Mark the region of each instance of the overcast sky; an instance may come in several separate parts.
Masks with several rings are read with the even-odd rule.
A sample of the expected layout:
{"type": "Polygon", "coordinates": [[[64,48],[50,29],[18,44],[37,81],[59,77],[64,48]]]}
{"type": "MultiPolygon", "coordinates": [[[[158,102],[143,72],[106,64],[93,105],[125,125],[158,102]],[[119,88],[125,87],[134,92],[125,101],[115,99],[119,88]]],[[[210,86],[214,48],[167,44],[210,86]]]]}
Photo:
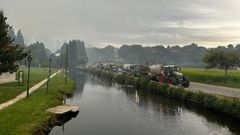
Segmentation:
{"type": "Polygon", "coordinates": [[[57,49],[63,42],[74,38],[83,40],[88,43],[93,45],[102,47],[111,44],[117,46],[124,44],[134,44],[132,43],[142,44],[146,46],[163,44],[164,45],[172,45],[176,44],[181,45],[189,44],[193,42],[197,43],[202,46],[213,47],[217,45],[223,45],[239,43],[240,39],[240,0],[0,0],[0,7],[4,10],[9,22],[16,29],[21,29],[27,44],[37,41],[42,41],[46,43],[47,47],[53,50],[57,49]]]}

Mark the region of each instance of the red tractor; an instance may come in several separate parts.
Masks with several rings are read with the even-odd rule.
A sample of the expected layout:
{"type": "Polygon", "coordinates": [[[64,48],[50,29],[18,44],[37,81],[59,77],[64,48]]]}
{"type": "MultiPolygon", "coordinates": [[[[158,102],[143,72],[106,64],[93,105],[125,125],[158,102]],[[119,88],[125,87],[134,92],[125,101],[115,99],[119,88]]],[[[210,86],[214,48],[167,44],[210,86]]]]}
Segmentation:
{"type": "Polygon", "coordinates": [[[184,87],[189,87],[190,83],[186,76],[185,76],[180,72],[178,72],[182,69],[181,68],[175,65],[166,65],[161,67],[161,73],[159,79],[160,82],[165,83],[171,84],[174,85],[179,85],[179,84],[183,86],[184,87]]]}
{"type": "Polygon", "coordinates": [[[156,80],[161,82],[162,83],[166,83],[174,85],[179,85],[179,84],[183,86],[184,87],[189,87],[190,83],[186,76],[185,76],[180,72],[178,72],[182,69],[181,68],[175,65],[164,65],[166,66],[158,65],[152,65],[154,66],[150,66],[150,73],[153,80],[156,80]]]}

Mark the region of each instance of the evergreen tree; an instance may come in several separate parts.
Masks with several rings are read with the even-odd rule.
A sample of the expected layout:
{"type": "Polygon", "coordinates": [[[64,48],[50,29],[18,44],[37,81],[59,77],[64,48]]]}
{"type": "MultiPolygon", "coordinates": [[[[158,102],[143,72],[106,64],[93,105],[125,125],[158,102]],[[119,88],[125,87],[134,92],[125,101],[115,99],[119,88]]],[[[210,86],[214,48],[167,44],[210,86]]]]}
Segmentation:
{"type": "Polygon", "coordinates": [[[10,27],[9,31],[9,35],[13,41],[14,44],[15,42],[16,37],[15,32],[13,28],[14,27],[10,27]]]}
{"type": "Polygon", "coordinates": [[[83,41],[77,40],[72,40],[70,41],[68,42],[70,43],[63,43],[65,44],[61,47],[60,54],[60,64],[61,66],[65,66],[66,62],[66,46],[68,46],[68,67],[73,69],[79,66],[86,64],[88,62],[88,58],[86,52],[85,46],[83,41]]]}
{"type": "Polygon", "coordinates": [[[13,72],[17,70],[18,68],[19,67],[15,64],[16,62],[16,61],[20,60],[27,56],[27,53],[23,53],[23,49],[18,47],[18,45],[16,46],[12,46],[13,39],[9,36],[10,25],[6,23],[7,17],[5,17],[3,11],[0,11],[0,74],[4,72],[13,72]]]}
{"type": "Polygon", "coordinates": [[[17,34],[16,40],[16,44],[21,45],[19,46],[24,47],[24,39],[22,34],[20,30],[19,30],[17,34]]]}

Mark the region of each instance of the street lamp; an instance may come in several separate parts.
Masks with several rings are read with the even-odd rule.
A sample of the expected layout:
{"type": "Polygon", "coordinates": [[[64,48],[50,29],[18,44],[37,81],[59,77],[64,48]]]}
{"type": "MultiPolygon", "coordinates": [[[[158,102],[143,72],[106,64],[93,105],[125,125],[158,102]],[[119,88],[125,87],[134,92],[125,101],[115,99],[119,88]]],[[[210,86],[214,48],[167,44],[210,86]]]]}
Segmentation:
{"type": "Polygon", "coordinates": [[[30,82],[29,84],[30,80],[30,67],[32,59],[31,53],[29,50],[29,54],[27,58],[28,64],[28,75],[27,88],[27,99],[29,96],[29,88],[30,82]]]}
{"type": "Polygon", "coordinates": [[[68,62],[68,45],[66,43],[66,56],[65,69],[65,76],[66,74],[65,79],[65,83],[67,83],[67,76],[68,62]]]}
{"type": "Polygon", "coordinates": [[[53,59],[49,58],[49,72],[47,82],[47,94],[48,92],[49,84],[51,73],[51,66],[52,60],[53,59]]]}

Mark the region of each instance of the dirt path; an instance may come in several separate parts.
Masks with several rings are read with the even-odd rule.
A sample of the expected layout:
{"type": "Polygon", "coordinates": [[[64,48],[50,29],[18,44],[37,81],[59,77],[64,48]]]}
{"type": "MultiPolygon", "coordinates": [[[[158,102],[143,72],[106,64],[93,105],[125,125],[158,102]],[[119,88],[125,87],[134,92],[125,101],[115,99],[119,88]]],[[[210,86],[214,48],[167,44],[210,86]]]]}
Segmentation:
{"type": "Polygon", "coordinates": [[[226,87],[220,86],[211,85],[207,84],[192,82],[190,83],[190,87],[186,89],[188,90],[197,91],[201,91],[207,93],[215,94],[229,97],[240,98],[240,89],[226,87]]]}
{"type": "MultiPolygon", "coordinates": [[[[28,91],[25,91],[23,92],[19,95],[13,99],[10,100],[1,104],[0,105],[0,110],[1,110],[11,105],[24,98],[26,98],[27,92],[28,91]]],[[[43,80],[35,85],[29,89],[29,94],[30,94],[39,88],[44,84],[47,82],[47,78],[43,80]]],[[[52,74],[50,78],[52,78],[56,75],[62,71],[59,71],[57,72],[53,74],[52,74]]]]}

